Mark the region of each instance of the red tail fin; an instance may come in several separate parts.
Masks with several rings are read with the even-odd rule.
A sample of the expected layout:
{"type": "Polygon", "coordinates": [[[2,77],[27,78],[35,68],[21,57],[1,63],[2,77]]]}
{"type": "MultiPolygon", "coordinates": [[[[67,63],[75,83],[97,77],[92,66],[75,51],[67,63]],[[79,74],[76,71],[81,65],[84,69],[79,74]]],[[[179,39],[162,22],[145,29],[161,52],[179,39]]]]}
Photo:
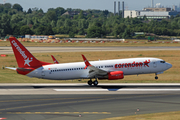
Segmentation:
{"type": "Polygon", "coordinates": [[[52,63],[48,63],[37,60],[22,44],[14,37],[10,37],[9,39],[13,50],[17,61],[18,66],[21,68],[26,68],[30,67],[37,68],[43,65],[47,65],[52,63]]]}
{"type": "Polygon", "coordinates": [[[59,64],[59,63],[53,55],[51,55],[52,58],[54,62],[54,64],[59,64]]]}

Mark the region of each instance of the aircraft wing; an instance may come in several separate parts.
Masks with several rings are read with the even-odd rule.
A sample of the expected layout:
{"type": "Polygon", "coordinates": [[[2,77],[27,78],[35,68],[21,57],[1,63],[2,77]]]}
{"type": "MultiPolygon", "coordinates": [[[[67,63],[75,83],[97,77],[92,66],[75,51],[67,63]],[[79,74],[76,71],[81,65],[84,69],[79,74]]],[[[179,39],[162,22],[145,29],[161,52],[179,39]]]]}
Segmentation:
{"type": "Polygon", "coordinates": [[[89,73],[88,77],[91,78],[96,77],[94,76],[98,76],[101,75],[99,76],[103,75],[101,76],[106,75],[108,74],[108,71],[103,70],[99,68],[97,68],[89,63],[89,62],[83,54],[82,56],[86,66],[84,69],[88,68],[89,69],[89,73]]]}

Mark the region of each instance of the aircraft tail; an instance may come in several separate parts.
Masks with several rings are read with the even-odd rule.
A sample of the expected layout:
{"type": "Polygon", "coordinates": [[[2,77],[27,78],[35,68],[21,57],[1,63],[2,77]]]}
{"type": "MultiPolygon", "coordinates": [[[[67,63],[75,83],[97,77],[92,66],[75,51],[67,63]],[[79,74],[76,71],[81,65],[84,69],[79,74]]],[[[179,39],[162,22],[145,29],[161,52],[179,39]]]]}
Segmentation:
{"type": "Polygon", "coordinates": [[[21,68],[37,68],[42,66],[45,65],[51,64],[52,63],[48,63],[37,60],[22,44],[14,37],[11,37],[9,38],[13,51],[16,58],[17,63],[20,69],[21,68]]]}

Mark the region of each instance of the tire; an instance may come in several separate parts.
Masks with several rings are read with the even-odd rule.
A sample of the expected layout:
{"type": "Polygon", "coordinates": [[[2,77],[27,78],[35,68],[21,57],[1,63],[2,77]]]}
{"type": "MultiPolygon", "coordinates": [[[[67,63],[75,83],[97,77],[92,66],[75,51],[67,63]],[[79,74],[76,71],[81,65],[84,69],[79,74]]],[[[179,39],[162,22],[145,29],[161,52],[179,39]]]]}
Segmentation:
{"type": "Polygon", "coordinates": [[[93,84],[92,80],[89,80],[88,82],[88,86],[89,84],[90,86],[93,84]]]}
{"type": "Polygon", "coordinates": [[[93,82],[94,86],[97,86],[98,85],[98,81],[96,80],[93,82]]]}

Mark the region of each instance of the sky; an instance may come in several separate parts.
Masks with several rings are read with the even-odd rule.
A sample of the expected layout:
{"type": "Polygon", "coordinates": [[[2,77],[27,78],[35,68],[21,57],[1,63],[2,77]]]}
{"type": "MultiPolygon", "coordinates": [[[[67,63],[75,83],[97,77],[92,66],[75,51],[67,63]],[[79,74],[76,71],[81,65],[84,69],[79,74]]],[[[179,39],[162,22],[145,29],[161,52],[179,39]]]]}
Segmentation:
{"type": "MultiPolygon", "coordinates": [[[[6,3],[10,3],[13,4],[17,3],[21,5],[24,8],[22,9],[27,11],[30,8],[35,8],[35,7],[43,9],[44,12],[47,12],[48,8],[53,8],[62,7],[66,9],[69,8],[75,9],[78,8],[83,10],[92,9],[104,10],[108,10],[112,12],[114,11],[114,1],[116,1],[116,6],[118,3],[118,1],[120,1],[121,3],[121,7],[122,9],[122,1],[124,1],[125,5],[125,9],[132,10],[141,10],[145,7],[151,6],[151,0],[12,0],[6,0],[6,3]]],[[[179,0],[154,0],[154,4],[159,3],[164,6],[167,7],[172,7],[172,5],[176,5],[179,6],[180,2],[179,0]]],[[[0,0],[0,3],[4,3],[3,0],[0,0]]]]}

